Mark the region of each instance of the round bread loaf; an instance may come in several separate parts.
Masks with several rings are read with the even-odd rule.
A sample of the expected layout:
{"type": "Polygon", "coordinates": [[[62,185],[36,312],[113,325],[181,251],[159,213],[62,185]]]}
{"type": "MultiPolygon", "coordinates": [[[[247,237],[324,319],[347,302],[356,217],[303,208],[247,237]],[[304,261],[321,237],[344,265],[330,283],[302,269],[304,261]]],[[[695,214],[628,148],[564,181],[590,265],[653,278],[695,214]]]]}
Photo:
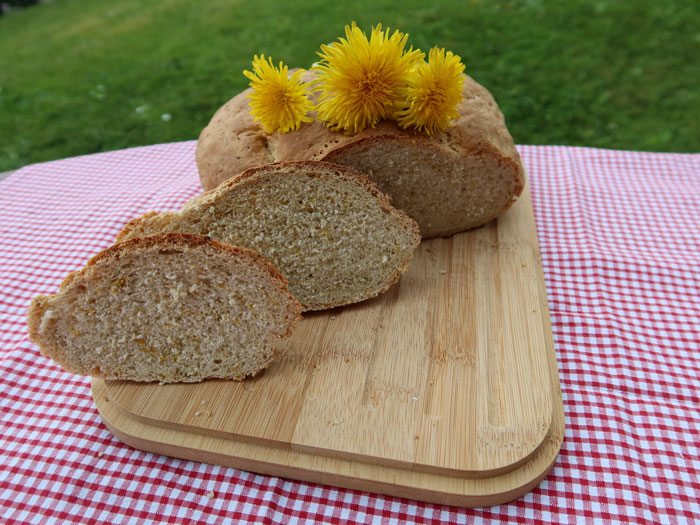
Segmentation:
{"type": "Polygon", "coordinates": [[[489,92],[469,77],[465,75],[462,101],[458,108],[459,118],[443,134],[431,137],[419,132],[399,128],[394,121],[384,121],[355,135],[334,132],[318,121],[302,124],[298,131],[282,134],[267,134],[251,115],[247,97],[249,89],[237,95],[217,111],[208,126],[202,131],[197,144],[196,159],[202,185],[206,191],[251,167],[286,160],[322,160],[351,167],[368,176],[392,199],[392,204],[416,220],[423,238],[445,236],[482,225],[506,211],[521,193],[525,179],[522,163],[498,106],[489,92]]]}
{"type": "Polygon", "coordinates": [[[69,372],[106,378],[138,381],[193,382],[209,378],[242,379],[265,368],[276,355],[275,341],[290,335],[294,325],[300,317],[301,305],[289,294],[284,278],[258,254],[249,250],[224,244],[199,235],[167,233],[116,244],[93,257],[85,268],[67,275],[56,295],[34,297],[28,311],[29,335],[44,355],[51,358],[69,372]]]}

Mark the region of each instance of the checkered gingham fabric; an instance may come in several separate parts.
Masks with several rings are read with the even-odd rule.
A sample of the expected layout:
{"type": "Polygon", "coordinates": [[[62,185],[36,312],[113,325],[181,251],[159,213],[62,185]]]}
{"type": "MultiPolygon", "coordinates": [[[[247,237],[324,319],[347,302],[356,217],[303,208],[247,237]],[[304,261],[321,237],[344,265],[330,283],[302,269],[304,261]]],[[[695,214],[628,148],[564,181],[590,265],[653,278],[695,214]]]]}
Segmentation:
{"type": "Polygon", "coordinates": [[[201,191],[194,162],[193,141],[125,150],[26,166],[0,184],[0,522],[209,522],[410,522],[467,523],[489,519],[508,522],[700,523],[700,155],[642,153],[567,147],[522,146],[520,150],[528,170],[548,293],[566,416],[565,442],[553,470],[533,492],[510,504],[480,509],[455,508],[278,478],[142,452],[120,443],[105,427],[92,401],[89,379],[70,375],[42,356],[26,335],[25,312],[32,296],[55,292],[63,277],[110,244],[126,221],[147,211],[176,209],[201,191]]]}

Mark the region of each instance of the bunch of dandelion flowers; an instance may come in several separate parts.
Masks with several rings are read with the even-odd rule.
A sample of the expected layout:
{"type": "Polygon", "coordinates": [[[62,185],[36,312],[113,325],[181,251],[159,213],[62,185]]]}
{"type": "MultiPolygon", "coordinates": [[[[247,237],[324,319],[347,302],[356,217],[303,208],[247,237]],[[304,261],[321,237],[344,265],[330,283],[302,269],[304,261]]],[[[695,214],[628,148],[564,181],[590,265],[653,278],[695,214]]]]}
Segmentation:
{"type": "Polygon", "coordinates": [[[330,45],[321,45],[321,62],[312,68],[317,76],[312,88],[318,92],[317,117],[335,131],[344,130],[349,133],[357,133],[368,127],[374,127],[382,118],[393,118],[404,102],[401,92],[410,73],[417,63],[423,60],[425,54],[418,50],[409,49],[405,51],[408,35],[397,31],[389,36],[389,29],[382,33],[380,24],[373,28],[369,39],[354,23],[345,27],[345,37],[330,45]]]}
{"type": "Polygon", "coordinates": [[[464,67],[459,56],[455,55],[450,51],[445,52],[444,48],[433,47],[429,53],[429,61],[418,64],[413,74],[408,77],[408,86],[402,91],[405,95],[405,108],[398,113],[398,122],[401,127],[406,128],[413,126],[419,130],[423,130],[430,135],[444,131],[450,125],[450,121],[459,117],[457,106],[461,102],[464,79],[463,75],[464,67]]]}
{"type": "Polygon", "coordinates": [[[248,95],[250,99],[251,115],[263,125],[266,133],[278,132],[284,133],[298,129],[302,122],[309,122],[313,120],[307,113],[314,110],[314,105],[310,98],[309,86],[300,79],[305,70],[299,70],[288,76],[288,67],[280,61],[278,68],[274,66],[271,58],[265,59],[264,55],[256,56],[252,62],[253,72],[247,70],[243,72],[246,77],[251,80],[250,85],[254,90],[248,95]]]}

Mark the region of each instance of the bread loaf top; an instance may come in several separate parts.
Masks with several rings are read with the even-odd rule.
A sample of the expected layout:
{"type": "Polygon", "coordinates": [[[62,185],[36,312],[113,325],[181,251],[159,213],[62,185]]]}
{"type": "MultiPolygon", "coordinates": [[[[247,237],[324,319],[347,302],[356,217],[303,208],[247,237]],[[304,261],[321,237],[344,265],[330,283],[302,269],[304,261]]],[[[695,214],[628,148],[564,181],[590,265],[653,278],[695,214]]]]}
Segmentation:
{"type": "Polygon", "coordinates": [[[327,160],[331,162],[345,148],[366,140],[379,141],[389,137],[397,137],[402,140],[428,143],[460,153],[478,151],[492,150],[504,157],[519,161],[519,156],[512,139],[505,125],[505,120],[494,99],[487,89],[465,75],[462,101],[457,108],[459,116],[445,132],[431,137],[411,129],[401,129],[394,120],[383,120],[373,128],[367,128],[354,136],[332,131],[321,122],[315,121],[303,125],[299,132],[272,135],[267,139],[274,144],[266,148],[266,152],[279,161],[297,159],[327,160]]]}
{"type": "Polygon", "coordinates": [[[303,123],[298,131],[284,134],[267,134],[259,123],[253,120],[248,103],[249,88],[234,97],[218,110],[200,135],[197,146],[196,159],[202,185],[205,190],[212,189],[225,180],[239,174],[249,168],[273,162],[289,160],[325,160],[332,162],[343,149],[366,140],[381,141],[396,138],[413,142],[422,142],[460,154],[482,152],[496,155],[515,164],[521,176],[521,186],[524,178],[522,164],[512,138],[506,127],[504,117],[489,91],[465,74],[462,101],[458,107],[459,118],[443,134],[429,137],[423,133],[400,128],[394,121],[386,120],[380,122],[373,128],[367,128],[358,134],[350,135],[332,131],[319,121],[303,123]]]}

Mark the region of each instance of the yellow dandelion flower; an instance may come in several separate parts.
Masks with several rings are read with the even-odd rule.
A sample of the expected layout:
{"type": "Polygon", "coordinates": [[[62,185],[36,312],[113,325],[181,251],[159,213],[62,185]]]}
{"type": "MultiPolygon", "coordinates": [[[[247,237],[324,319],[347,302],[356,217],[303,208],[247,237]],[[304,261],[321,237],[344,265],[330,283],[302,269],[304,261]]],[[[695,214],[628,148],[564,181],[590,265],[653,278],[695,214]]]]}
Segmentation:
{"type": "Polygon", "coordinates": [[[369,39],[354,23],[345,27],[345,37],[330,45],[321,45],[321,62],[312,68],[318,76],[312,87],[320,93],[317,104],[318,118],[335,130],[342,129],[350,133],[357,133],[368,127],[374,127],[379,120],[393,117],[403,104],[401,88],[405,87],[406,79],[417,62],[423,60],[424,55],[420,50],[404,49],[409,35],[396,31],[389,36],[389,29],[382,33],[380,24],[373,28],[369,39]]]}
{"type": "Polygon", "coordinates": [[[271,58],[265,59],[264,55],[255,56],[252,64],[253,72],[247,70],[243,72],[246,77],[251,80],[250,85],[253,89],[252,93],[248,95],[250,99],[251,114],[255,121],[260,121],[267,133],[275,131],[282,133],[298,129],[302,122],[309,122],[313,119],[306,114],[314,109],[314,105],[309,96],[308,84],[301,82],[300,78],[304,70],[297,71],[289,77],[287,67],[281,61],[278,68],[274,66],[271,58]]]}
{"type": "Polygon", "coordinates": [[[405,108],[398,113],[398,122],[404,128],[414,126],[419,130],[423,129],[430,135],[443,131],[450,125],[450,121],[458,117],[457,106],[462,101],[463,76],[464,66],[461,61],[460,57],[449,51],[435,47],[429,52],[429,63],[421,62],[409,79],[408,86],[404,91],[406,96],[405,108]]]}

